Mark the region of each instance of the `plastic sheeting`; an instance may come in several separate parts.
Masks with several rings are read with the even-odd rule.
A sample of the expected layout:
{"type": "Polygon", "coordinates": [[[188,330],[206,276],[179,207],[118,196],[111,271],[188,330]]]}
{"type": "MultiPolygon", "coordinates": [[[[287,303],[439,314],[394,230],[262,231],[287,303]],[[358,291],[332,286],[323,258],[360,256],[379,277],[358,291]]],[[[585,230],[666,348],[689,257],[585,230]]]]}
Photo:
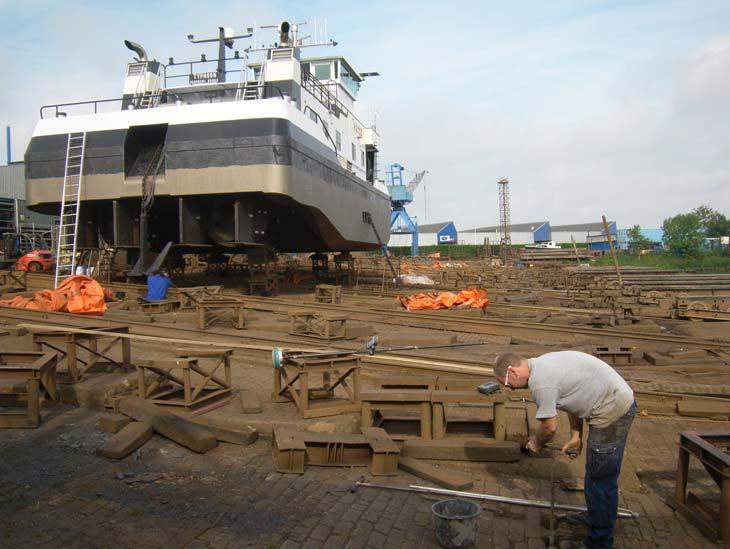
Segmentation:
{"type": "Polygon", "coordinates": [[[43,290],[35,293],[33,297],[28,298],[19,296],[9,300],[0,300],[0,305],[37,310],[55,312],[67,312],[76,314],[95,315],[102,315],[106,310],[105,300],[112,298],[110,292],[102,287],[97,281],[90,277],[81,275],[69,276],[56,290],[43,290]]]}
{"type": "Polygon", "coordinates": [[[448,309],[456,307],[485,309],[489,302],[485,289],[464,289],[457,294],[452,292],[422,293],[402,298],[399,296],[396,298],[406,310],[431,310],[448,309]]]}

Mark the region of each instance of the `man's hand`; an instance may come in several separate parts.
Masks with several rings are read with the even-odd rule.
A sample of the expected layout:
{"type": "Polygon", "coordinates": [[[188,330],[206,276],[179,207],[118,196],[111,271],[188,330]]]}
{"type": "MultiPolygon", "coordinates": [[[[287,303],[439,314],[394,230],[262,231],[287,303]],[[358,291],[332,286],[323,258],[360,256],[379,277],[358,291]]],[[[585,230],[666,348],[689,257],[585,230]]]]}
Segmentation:
{"type": "Polygon", "coordinates": [[[567,454],[570,459],[574,459],[578,457],[582,451],[582,447],[583,445],[581,436],[574,433],[570,440],[564,445],[561,450],[563,454],[567,454]]]}
{"type": "Polygon", "coordinates": [[[530,437],[525,446],[528,451],[535,453],[539,453],[543,449],[543,445],[539,442],[537,437],[533,436],[534,437],[530,437]]]}

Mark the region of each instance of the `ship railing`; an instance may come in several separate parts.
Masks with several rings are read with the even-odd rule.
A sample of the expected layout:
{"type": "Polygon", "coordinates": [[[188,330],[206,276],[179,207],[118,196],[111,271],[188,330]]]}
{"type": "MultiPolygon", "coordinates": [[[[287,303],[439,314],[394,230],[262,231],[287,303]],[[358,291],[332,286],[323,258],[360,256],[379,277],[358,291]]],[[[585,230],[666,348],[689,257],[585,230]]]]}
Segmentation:
{"type": "MultiPolygon", "coordinates": [[[[103,109],[104,106],[111,105],[117,103],[121,105],[123,101],[130,98],[118,98],[91,100],[65,103],[49,105],[45,105],[40,108],[40,118],[65,117],[69,115],[67,111],[71,108],[88,106],[93,107],[93,114],[97,114],[100,112],[111,112],[112,110],[103,109]]],[[[182,92],[175,92],[165,91],[158,94],[151,95],[150,98],[155,101],[156,106],[152,108],[159,108],[163,106],[175,106],[179,100],[183,104],[198,104],[201,102],[191,103],[186,103],[183,96],[198,95],[211,92],[198,91],[182,92]],[[164,98],[167,102],[160,102],[164,98]]],[[[265,97],[269,94],[265,93],[270,90],[276,94],[280,100],[285,100],[285,96],[278,86],[271,84],[259,84],[250,87],[262,88],[265,97]]],[[[229,98],[224,90],[210,90],[222,92],[217,97],[224,101],[214,101],[216,98],[212,93],[208,98],[208,103],[221,102],[235,102],[235,94],[229,98]]],[[[78,113],[79,114],[92,114],[88,112],[78,113]]]]}
{"type": "Polygon", "coordinates": [[[306,90],[326,108],[330,111],[340,112],[346,117],[351,117],[354,123],[355,130],[360,138],[366,126],[338,99],[336,95],[331,92],[328,85],[319,80],[308,71],[302,72],[302,87],[306,90]]]}
{"type": "Polygon", "coordinates": [[[335,95],[328,88],[328,87],[310,73],[306,71],[302,75],[302,87],[306,90],[325,107],[330,111],[335,109],[341,113],[346,117],[350,117],[350,112],[335,95]]]}

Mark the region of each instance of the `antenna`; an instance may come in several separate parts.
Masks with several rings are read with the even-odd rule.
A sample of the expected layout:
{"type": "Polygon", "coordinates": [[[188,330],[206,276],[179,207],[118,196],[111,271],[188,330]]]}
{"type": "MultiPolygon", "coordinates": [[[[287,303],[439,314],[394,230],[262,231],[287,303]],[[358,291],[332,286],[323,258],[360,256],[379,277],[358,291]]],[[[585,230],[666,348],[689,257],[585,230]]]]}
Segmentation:
{"type": "Polygon", "coordinates": [[[499,201],[500,227],[501,234],[500,243],[500,254],[504,265],[507,265],[511,255],[511,237],[510,214],[509,187],[509,180],[505,178],[498,181],[499,201]]]}

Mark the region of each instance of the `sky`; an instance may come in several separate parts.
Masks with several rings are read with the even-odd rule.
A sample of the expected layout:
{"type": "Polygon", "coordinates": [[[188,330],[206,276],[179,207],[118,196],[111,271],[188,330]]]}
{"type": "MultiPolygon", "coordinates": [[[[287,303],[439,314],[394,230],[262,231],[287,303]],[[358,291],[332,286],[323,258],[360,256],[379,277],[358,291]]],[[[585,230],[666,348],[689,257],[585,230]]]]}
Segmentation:
{"type": "MultiPolygon", "coordinates": [[[[512,223],[549,220],[552,225],[600,221],[602,214],[624,226],[659,227],[664,219],[704,204],[730,215],[730,3],[725,0],[599,1],[584,0],[447,2],[245,1],[137,1],[76,2],[0,0],[0,127],[11,126],[13,160],[21,160],[43,104],[120,97],[125,65],[133,59],[122,40],[139,41],[155,59],[197,59],[202,51],[214,58],[215,48],[189,44],[185,36],[214,37],[219,26],[230,26],[240,35],[248,26],[306,21],[302,34],[313,34],[316,19],[320,36],[326,18],[328,38],[337,39],[338,47],[304,50],[309,55],[343,54],[358,71],[379,71],[380,77],[366,79],[359,94],[360,118],[367,124],[376,121],[381,138],[380,167],[396,161],[412,172],[429,170],[409,210],[420,224],[452,220],[463,230],[499,223],[497,180],[509,178],[512,223]]],[[[0,162],[5,163],[5,131],[0,132],[0,162]]]]}

